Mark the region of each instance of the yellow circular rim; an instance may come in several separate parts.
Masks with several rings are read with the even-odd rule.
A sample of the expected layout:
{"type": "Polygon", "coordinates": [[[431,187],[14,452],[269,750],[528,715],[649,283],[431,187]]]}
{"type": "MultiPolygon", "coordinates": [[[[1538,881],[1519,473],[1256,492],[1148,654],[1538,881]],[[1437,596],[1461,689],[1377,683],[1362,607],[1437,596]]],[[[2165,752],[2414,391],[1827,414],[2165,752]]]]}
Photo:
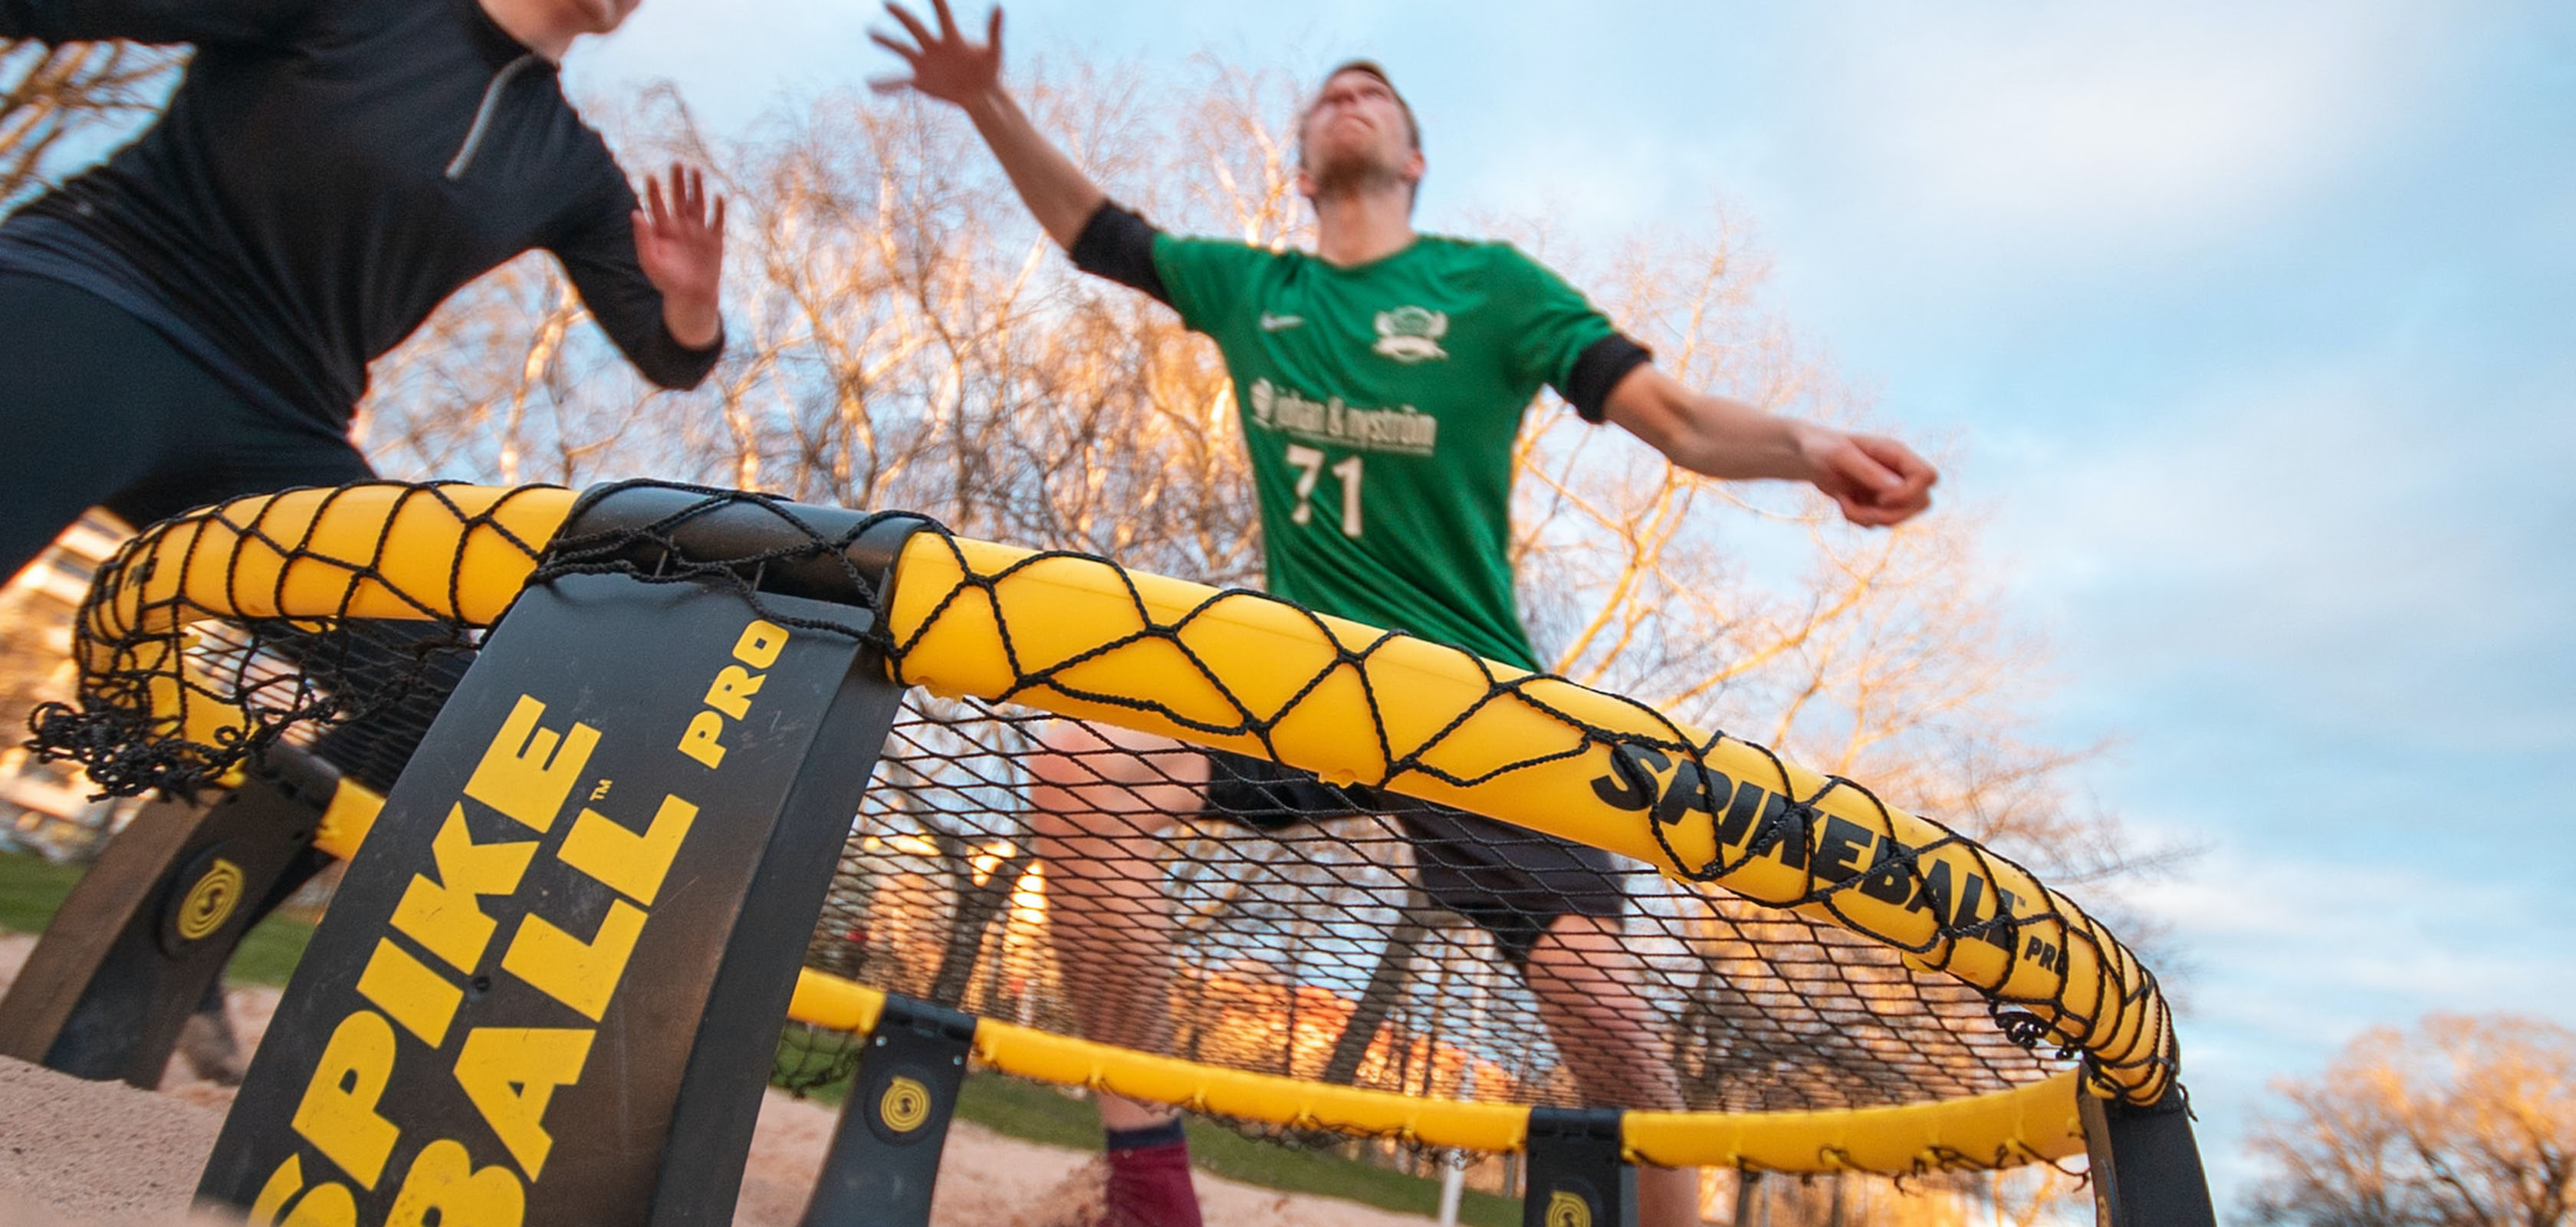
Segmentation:
{"type": "MultiPolygon", "coordinates": [[[[1874,1171],[1894,1174],[2061,1159],[2083,1150],[2076,1100],[2095,1076],[2131,1102],[2154,1102],[2171,1083],[2174,1045],[2170,1011],[2141,962],[2079,907],[2016,866],[1924,819],[1883,806],[1745,746],[1672,723],[1630,701],[1280,604],[1074,558],[925,533],[908,543],[897,569],[889,628],[901,648],[898,681],[1174,735],[1199,744],[1263,751],[1258,741],[1098,699],[1099,686],[1025,685],[1023,679],[1152,623],[1190,617],[1191,648],[1233,694],[1260,694],[1289,677],[1311,677],[1314,654],[1368,648],[1346,699],[1320,687],[1312,719],[1273,731],[1280,759],[1336,780],[1385,780],[1388,764],[1374,737],[1431,727],[1451,730],[1437,748],[1461,784],[1419,773],[1391,781],[1406,791],[1683,872],[1723,849],[1667,827],[1668,849],[1645,823],[1585,799],[1614,747],[1583,745],[1505,782],[1475,778],[1478,756],[1529,757],[1533,737],[1567,737],[1567,719],[1649,740],[1707,747],[1709,765],[1751,778],[1766,767],[1816,807],[2048,907],[2018,926],[2055,947],[2054,965],[1940,934],[1923,915],[1853,893],[1817,904],[1812,885],[1752,856],[1718,884],[1905,949],[1909,960],[2031,1009],[2051,1035],[2091,1054],[2098,1075],[2075,1069],[2020,1087],[1954,1100],[1812,1113],[1626,1113],[1630,1156],[1666,1166],[1729,1165],[1787,1172],[1874,1171]],[[1015,629],[1008,660],[998,630],[1023,605],[1049,613],[1015,629]],[[1493,703],[1498,681],[1520,702],[1493,703]]],[[[121,553],[83,613],[89,644],[116,643],[148,618],[433,618],[488,625],[517,595],[578,497],[568,489],[376,484],[251,497],[145,534],[121,553]]],[[[1267,1123],[1406,1138],[1428,1146],[1517,1150],[1526,1131],[1526,1107],[1429,1099],[1204,1066],[987,1020],[978,1026],[978,1058],[1004,1072],[1267,1123]]],[[[819,1027],[864,1031],[884,1002],[878,990],[806,969],[790,1017],[819,1027]]],[[[1180,714],[1208,701],[1206,676],[1167,666],[1126,669],[1119,693],[1180,714]]],[[[382,799],[344,782],[316,844],[352,856],[382,799]]],[[[191,738],[240,720],[199,701],[178,722],[191,738]]]]}

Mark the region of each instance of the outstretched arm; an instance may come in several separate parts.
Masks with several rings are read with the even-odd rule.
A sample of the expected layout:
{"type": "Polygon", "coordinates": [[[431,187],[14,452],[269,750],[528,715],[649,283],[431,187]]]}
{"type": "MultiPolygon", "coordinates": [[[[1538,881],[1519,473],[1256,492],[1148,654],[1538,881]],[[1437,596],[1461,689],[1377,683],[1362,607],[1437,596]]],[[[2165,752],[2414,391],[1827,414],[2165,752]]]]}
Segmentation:
{"type": "Polygon", "coordinates": [[[1902,523],[1927,509],[1937,473],[1930,464],[1895,439],[1844,431],[1770,414],[1736,400],[1693,391],[1652,367],[1640,365],[1613,386],[1606,400],[1607,417],[1690,471],[1721,479],[1776,479],[1808,482],[1836,501],[1847,521],[1878,528],[1902,523]]]}
{"type": "Polygon", "coordinates": [[[1000,81],[1002,13],[997,6],[988,19],[987,42],[979,47],[962,35],[946,0],[932,0],[939,29],[936,34],[904,8],[888,0],[886,8],[912,38],[910,43],[878,33],[870,37],[905,60],[911,75],[870,82],[880,93],[910,89],[963,108],[995,155],[1023,201],[1047,233],[1068,251],[1107,197],[1059,148],[1039,133],[1000,81]]]}

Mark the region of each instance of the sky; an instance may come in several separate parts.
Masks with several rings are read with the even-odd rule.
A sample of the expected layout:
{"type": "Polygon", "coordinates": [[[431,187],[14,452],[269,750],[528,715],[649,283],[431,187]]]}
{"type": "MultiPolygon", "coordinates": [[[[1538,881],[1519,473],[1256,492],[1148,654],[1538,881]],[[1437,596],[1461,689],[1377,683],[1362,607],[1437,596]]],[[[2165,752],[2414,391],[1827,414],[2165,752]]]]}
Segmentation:
{"type": "MultiPolygon", "coordinates": [[[[1959,441],[1942,492],[1993,516],[1992,552],[2016,615],[2051,636],[2062,687],[2042,715],[2063,744],[2115,740],[2082,784],[2144,836],[2207,849],[2178,875],[2133,891],[2184,954],[2182,1041],[2206,1158],[2225,1213],[2256,1170],[2240,1151],[2247,1116],[2274,1077],[2310,1077],[2363,1028],[2407,1025],[2429,1010],[2521,1012],[2576,1026],[2576,894],[2564,886],[2576,845],[2576,479],[2576,6],[2472,0],[2128,5],[1538,2],[1240,5],[1151,0],[1034,0],[1011,7],[1006,41],[1016,69],[1046,55],[1183,68],[1193,52],[1307,75],[1354,53],[1384,61],[1421,115],[1432,169],[1419,206],[1424,229],[1465,229],[1477,216],[1546,214],[1583,236],[1703,222],[1717,206],[1748,222],[1775,267],[1767,304],[1877,396],[1877,424],[1906,436],[1959,441]]],[[[787,90],[832,87],[892,68],[864,39],[876,9],[798,0],[650,0],[625,32],[573,59],[577,89],[670,79],[718,126],[750,120],[787,90]]]]}

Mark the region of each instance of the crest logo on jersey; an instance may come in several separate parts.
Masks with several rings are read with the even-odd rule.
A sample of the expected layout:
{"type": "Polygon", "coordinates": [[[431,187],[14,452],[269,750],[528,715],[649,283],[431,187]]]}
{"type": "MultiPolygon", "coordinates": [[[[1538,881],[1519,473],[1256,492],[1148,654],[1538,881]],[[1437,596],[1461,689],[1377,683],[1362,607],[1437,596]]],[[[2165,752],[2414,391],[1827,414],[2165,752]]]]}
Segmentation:
{"type": "Polygon", "coordinates": [[[1448,330],[1447,313],[1410,305],[1378,313],[1375,319],[1375,327],[1379,336],[1373,347],[1375,352],[1408,364],[1448,357],[1438,343],[1448,330]]]}

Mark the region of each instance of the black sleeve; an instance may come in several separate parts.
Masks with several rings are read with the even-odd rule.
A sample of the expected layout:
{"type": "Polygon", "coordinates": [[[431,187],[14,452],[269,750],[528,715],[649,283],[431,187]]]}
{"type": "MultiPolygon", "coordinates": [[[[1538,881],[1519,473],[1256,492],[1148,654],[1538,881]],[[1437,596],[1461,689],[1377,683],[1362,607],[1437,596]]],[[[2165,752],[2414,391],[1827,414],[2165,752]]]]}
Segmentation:
{"type": "Polygon", "coordinates": [[[1173,303],[1153,260],[1153,243],[1160,231],[1138,214],[1106,200],[1081,230],[1068,252],[1077,268],[1141,291],[1168,305],[1173,303]]]}
{"type": "Polygon", "coordinates": [[[32,38],[49,45],[69,42],[120,39],[149,44],[248,44],[273,40],[289,21],[308,10],[311,0],[0,0],[0,38],[32,38]]]}
{"type": "Polygon", "coordinates": [[[1608,395],[1627,374],[1651,361],[1651,351],[1625,334],[1613,333],[1587,346],[1577,358],[1560,393],[1586,422],[1600,424],[1606,419],[1608,395]]]}
{"type": "Polygon", "coordinates": [[[560,260],[594,319],[641,374],[660,387],[677,390],[695,388],[715,366],[726,346],[723,332],[704,350],[689,349],[671,335],[664,320],[662,294],[643,273],[636,252],[631,218],[637,202],[621,176],[612,175],[614,193],[604,193],[577,226],[548,247],[560,260]]]}

